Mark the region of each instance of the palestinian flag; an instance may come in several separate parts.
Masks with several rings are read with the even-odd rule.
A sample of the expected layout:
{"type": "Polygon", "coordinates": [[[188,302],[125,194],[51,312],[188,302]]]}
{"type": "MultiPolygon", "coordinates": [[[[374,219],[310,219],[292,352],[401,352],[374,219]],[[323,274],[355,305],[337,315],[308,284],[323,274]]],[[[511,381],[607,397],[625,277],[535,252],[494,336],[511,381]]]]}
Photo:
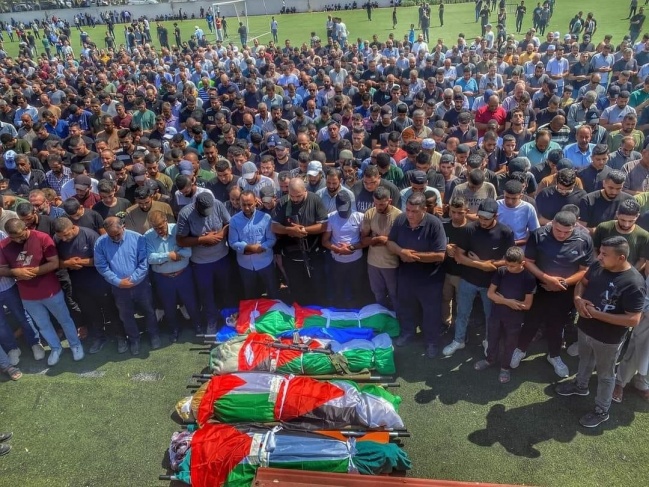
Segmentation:
{"type": "Polygon", "coordinates": [[[195,432],[176,472],[176,478],[195,487],[247,487],[251,485],[258,467],[263,466],[279,468],[337,473],[357,473],[372,475],[410,470],[411,463],[406,453],[395,444],[361,439],[340,439],[315,433],[285,432],[278,428],[268,431],[261,430],[243,431],[229,425],[219,424],[208,424],[195,432]]]}
{"type": "Polygon", "coordinates": [[[211,420],[223,423],[255,423],[284,422],[302,426],[306,429],[336,429],[351,426],[370,428],[399,429],[405,427],[398,413],[398,406],[401,399],[376,385],[360,386],[350,381],[320,381],[304,376],[286,376],[277,374],[240,372],[213,377],[198,390],[192,401],[193,414],[201,427],[211,420]]]}
{"type": "Polygon", "coordinates": [[[325,308],[302,307],[296,303],[294,304],[295,316],[295,328],[312,327],[337,328],[369,328],[375,331],[375,333],[387,333],[391,338],[399,337],[400,329],[395,313],[378,304],[367,305],[359,310],[336,310],[325,308]]]}
{"type": "MultiPolygon", "coordinates": [[[[210,368],[213,374],[221,374],[242,371],[278,372],[284,374],[308,375],[312,376],[338,374],[345,371],[356,373],[374,369],[381,374],[393,374],[395,369],[392,342],[388,334],[380,334],[370,340],[360,339],[353,339],[343,343],[332,340],[312,337],[308,334],[302,334],[299,338],[300,346],[305,349],[289,348],[294,345],[293,338],[276,339],[268,334],[252,333],[246,336],[237,336],[223,343],[218,344],[210,351],[210,368]],[[326,349],[331,353],[322,353],[326,349]]],[[[309,328],[313,335],[325,335],[319,329],[309,328]]],[[[345,335],[345,330],[340,330],[339,336],[345,335]]]]}
{"type": "Polygon", "coordinates": [[[254,300],[244,300],[240,302],[239,311],[235,329],[238,334],[244,334],[250,331],[257,331],[263,333],[267,333],[275,336],[283,332],[295,329],[294,309],[281,301],[268,299],[256,299],[254,300]]]}

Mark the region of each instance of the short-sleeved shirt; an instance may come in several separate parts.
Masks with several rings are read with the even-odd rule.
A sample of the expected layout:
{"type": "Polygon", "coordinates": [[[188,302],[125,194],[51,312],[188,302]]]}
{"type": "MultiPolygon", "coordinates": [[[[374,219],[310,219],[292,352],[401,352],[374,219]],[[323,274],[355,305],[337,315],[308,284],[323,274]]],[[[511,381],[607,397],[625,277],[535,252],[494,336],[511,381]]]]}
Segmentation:
{"type": "MultiPolygon", "coordinates": [[[[413,250],[417,252],[446,252],[446,237],[441,220],[433,215],[426,213],[420,224],[415,228],[411,228],[404,212],[403,213],[396,218],[388,237],[389,241],[395,242],[401,248],[413,250]]],[[[419,262],[400,262],[398,274],[399,281],[403,279],[420,282],[425,282],[432,278],[439,278],[443,277],[442,262],[427,263],[419,262]]]]}
{"type": "MultiPolygon", "coordinates": [[[[57,256],[57,250],[51,236],[36,230],[30,230],[28,239],[20,245],[7,238],[0,242],[0,265],[6,266],[10,268],[37,267],[46,263],[48,258],[57,256]]],[[[18,280],[17,283],[20,296],[23,300],[35,301],[50,298],[62,290],[55,272],[50,272],[28,280],[18,280]]]]}
{"type": "Polygon", "coordinates": [[[624,189],[628,189],[632,191],[637,191],[644,192],[649,190],[649,169],[641,164],[641,160],[634,161],[630,161],[623,166],[622,171],[626,173],[626,179],[624,183],[624,189]]]}
{"type": "MultiPolygon", "coordinates": [[[[177,227],[177,236],[182,237],[199,237],[210,232],[218,232],[222,230],[224,226],[228,224],[230,220],[230,216],[225,207],[220,201],[215,200],[212,212],[207,216],[201,216],[195,209],[195,204],[191,203],[184,207],[180,212],[178,216],[177,227]]],[[[203,264],[215,262],[228,255],[228,248],[226,244],[227,239],[225,237],[221,242],[215,245],[200,245],[192,247],[192,253],[190,261],[196,264],[203,264]]]]}
{"type": "MultiPolygon", "coordinates": [[[[314,193],[308,192],[303,202],[298,204],[291,201],[289,195],[282,196],[278,204],[273,221],[287,227],[292,223],[302,225],[306,227],[320,223],[325,223],[329,217],[325,206],[321,199],[314,193]]],[[[300,253],[299,248],[299,240],[295,238],[283,235],[280,241],[286,255],[296,255],[300,253]]],[[[306,238],[309,249],[314,248],[320,240],[320,235],[309,235],[306,238]]]]}
{"type": "MultiPolygon", "coordinates": [[[[513,231],[505,225],[497,222],[491,229],[485,229],[481,227],[479,221],[475,221],[466,225],[465,230],[460,236],[457,246],[466,252],[473,252],[481,260],[501,260],[504,256],[508,248],[513,247],[515,242],[513,231]]],[[[460,270],[460,274],[462,279],[476,286],[486,288],[489,286],[493,272],[488,272],[472,267],[461,265],[460,270]]]]}
{"type": "Polygon", "coordinates": [[[97,212],[90,209],[84,209],[84,213],[79,219],[75,219],[68,216],[68,217],[75,225],[93,230],[94,232],[99,233],[99,229],[101,229],[103,225],[103,218],[97,212]]]}
{"type": "MultiPolygon", "coordinates": [[[[68,242],[63,241],[55,237],[55,241],[59,256],[61,260],[66,260],[73,257],[86,258],[94,258],[94,250],[95,244],[100,235],[96,232],[86,227],[79,226],[79,233],[75,238],[68,242]]],[[[74,286],[80,286],[84,289],[86,286],[99,287],[110,286],[102,277],[94,266],[85,266],[78,270],[67,269],[74,286]]]]}
{"type": "MultiPolygon", "coordinates": [[[[343,243],[354,245],[360,244],[361,229],[364,217],[363,213],[357,212],[352,212],[348,219],[342,218],[337,211],[328,214],[327,228],[327,232],[331,232],[331,242],[336,245],[343,243]]],[[[362,258],[363,254],[362,249],[358,249],[349,255],[342,255],[332,252],[331,255],[334,261],[341,263],[345,263],[354,262],[362,258]]]]}
{"type": "MultiPolygon", "coordinates": [[[[640,273],[633,267],[621,272],[612,272],[602,268],[597,261],[590,267],[585,276],[588,282],[583,294],[582,298],[593,303],[596,309],[605,313],[619,315],[629,312],[633,313],[642,311],[646,293],[645,282],[640,273]]],[[[621,342],[627,331],[627,327],[612,325],[593,318],[589,319],[580,316],[577,325],[582,332],[603,343],[616,344],[621,342]]]]}
{"type": "Polygon", "coordinates": [[[605,221],[613,220],[622,201],[634,197],[624,192],[619,193],[614,200],[608,200],[604,198],[601,191],[596,191],[588,193],[580,200],[579,205],[580,214],[579,219],[586,223],[587,227],[592,228],[605,221]]]}
{"type": "MultiPolygon", "coordinates": [[[[373,207],[374,203],[373,198],[373,193],[366,190],[362,181],[357,181],[351,189],[355,196],[356,206],[357,211],[364,213],[368,210],[373,207]]],[[[392,200],[392,205],[396,206],[400,206],[400,194],[398,188],[392,183],[381,178],[380,186],[386,187],[390,192],[390,196],[392,200]]]]}
{"type": "Polygon", "coordinates": [[[540,191],[536,197],[537,212],[539,216],[547,219],[552,220],[556,214],[560,211],[563,206],[570,204],[579,205],[580,201],[587,193],[583,190],[574,189],[569,195],[563,195],[558,192],[556,186],[550,186],[540,191]]]}
{"type": "Polygon", "coordinates": [[[485,181],[478,190],[474,191],[469,188],[466,182],[456,186],[450,198],[457,197],[463,197],[466,201],[470,213],[476,213],[481,202],[488,198],[495,199],[497,196],[495,186],[485,181]]]}
{"type": "Polygon", "coordinates": [[[626,239],[629,245],[630,251],[627,261],[634,266],[640,258],[649,258],[649,233],[636,224],[635,227],[631,233],[620,233],[616,226],[616,220],[601,223],[597,226],[593,236],[593,247],[596,249],[600,247],[603,240],[615,236],[620,236],[626,239]]]}
{"type": "MultiPolygon", "coordinates": [[[[362,228],[364,232],[369,230],[369,236],[373,237],[380,236],[388,236],[396,218],[402,213],[399,209],[390,204],[386,213],[382,214],[378,213],[374,206],[365,212],[362,228]]],[[[399,264],[399,258],[388,250],[386,246],[383,245],[379,246],[370,246],[368,252],[368,264],[378,268],[397,268],[399,264]]]]}
{"type": "Polygon", "coordinates": [[[131,205],[130,201],[124,198],[119,198],[118,196],[116,205],[112,207],[106,206],[102,201],[98,202],[93,206],[92,210],[96,212],[104,219],[110,216],[115,216],[121,212],[125,212],[131,205]]]}
{"type": "Polygon", "coordinates": [[[579,271],[581,267],[588,267],[594,259],[592,239],[588,233],[583,229],[576,227],[568,238],[563,241],[557,241],[552,232],[552,226],[549,224],[541,227],[531,234],[527,242],[525,250],[525,257],[533,261],[540,270],[549,275],[563,278],[567,278],[579,271]]]}
{"type": "MultiPolygon", "coordinates": [[[[453,225],[451,220],[443,222],[448,244],[457,244],[461,239],[466,227],[466,223],[463,227],[457,227],[453,225]]],[[[455,276],[460,276],[462,267],[452,258],[446,255],[444,263],[444,268],[446,273],[455,276]]]]}
{"type": "MultiPolygon", "coordinates": [[[[534,293],[536,289],[536,279],[530,272],[525,269],[519,273],[510,273],[505,266],[500,266],[492,277],[491,284],[496,286],[496,291],[505,298],[523,301],[526,295],[534,293]]],[[[497,319],[510,323],[523,323],[525,312],[514,310],[507,306],[502,304],[494,304],[492,307],[491,317],[497,319]]]]}

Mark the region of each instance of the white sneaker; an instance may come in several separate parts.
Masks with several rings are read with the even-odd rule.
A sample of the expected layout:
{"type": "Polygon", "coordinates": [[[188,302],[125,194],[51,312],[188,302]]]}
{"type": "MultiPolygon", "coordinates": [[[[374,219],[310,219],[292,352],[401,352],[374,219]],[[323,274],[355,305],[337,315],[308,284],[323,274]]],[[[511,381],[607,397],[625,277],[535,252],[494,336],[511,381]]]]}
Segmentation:
{"type": "Polygon", "coordinates": [[[38,361],[43,359],[45,356],[45,351],[41,343],[37,343],[32,346],[32,350],[34,358],[34,360],[38,361]]]}
{"type": "Polygon", "coordinates": [[[10,350],[7,354],[11,365],[14,366],[18,365],[20,360],[21,350],[18,348],[10,350]]]}
{"type": "Polygon", "coordinates": [[[487,357],[488,347],[488,343],[487,339],[485,339],[482,341],[482,345],[484,350],[484,356],[487,357]]]}
{"type": "Polygon", "coordinates": [[[576,342],[572,344],[567,348],[567,354],[572,357],[576,357],[579,356],[578,342],[576,342]]]}
{"type": "Polygon", "coordinates": [[[517,348],[516,348],[513,353],[510,365],[511,368],[516,368],[519,366],[521,361],[526,357],[526,353],[517,348]]]}
{"type": "Polygon", "coordinates": [[[443,355],[446,356],[450,356],[454,354],[457,350],[463,349],[465,348],[465,344],[453,340],[450,344],[443,349],[443,355]]]}
{"type": "Polygon", "coordinates": [[[62,348],[57,348],[59,349],[55,349],[51,350],[50,354],[47,361],[48,366],[53,366],[57,364],[59,362],[62,351],[62,348]]]}
{"type": "Polygon", "coordinates": [[[71,347],[71,349],[73,356],[73,360],[75,361],[79,361],[83,359],[85,355],[84,353],[83,346],[81,345],[77,345],[79,346],[71,347]]]}
{"type": "Polygon", "coordinates": [[[566,364],[562,360],[560,356],[554,357],[550,357],[548,354],[547,358],[548,362],[553,365],[555,373],[560,377],[565,378],[569,377],[569,370],[566,364]]]}
{"type": "Polygon", "coordinates": [[[161,309],[156,309],[155,311],[156,319],[159,323],[164,317],[164,311],[161,309]]]}
{"type": "Polygon", "coordinates": [[[189,320],[190,318],[190,317],[186,308],[183,304],[182,306],[178,307],[180,311],[185,320],[189,320]]]}

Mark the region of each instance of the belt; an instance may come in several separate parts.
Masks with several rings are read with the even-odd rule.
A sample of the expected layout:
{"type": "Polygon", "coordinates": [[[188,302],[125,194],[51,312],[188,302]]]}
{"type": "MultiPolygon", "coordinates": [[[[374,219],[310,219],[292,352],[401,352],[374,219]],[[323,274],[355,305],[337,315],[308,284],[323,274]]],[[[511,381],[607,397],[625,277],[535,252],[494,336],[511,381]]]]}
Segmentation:
{"type": "Polygon", "coordinates": [[[186,267],[178,271],[171,273],[160,273],[161,275],[169,278],[173,278],[176,277],[182,273],[183,273],[186,268],[186,267]]]}

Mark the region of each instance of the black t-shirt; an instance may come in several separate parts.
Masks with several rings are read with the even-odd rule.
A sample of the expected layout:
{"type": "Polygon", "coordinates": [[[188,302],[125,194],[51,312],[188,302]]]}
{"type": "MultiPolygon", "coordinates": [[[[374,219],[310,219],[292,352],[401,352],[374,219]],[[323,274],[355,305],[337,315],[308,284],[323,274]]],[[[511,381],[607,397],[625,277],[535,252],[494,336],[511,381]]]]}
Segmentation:
{"type": "MultiPolygon", "coordinates": [[[[593,303],[597,310],[610,314],[624,314],[628,312],[638,312],[642,311],[645,299],[646,290],[644,278],[635,268],[631,267],[625,271],[615,273],[602,268],[598,261],[590,267],[585,276],[588,282],[583,294],[582,298],[593,303]]],[[[612,325],[599,320],[585,318],[580,316],[578,322],[579,329],[591,337],[603,343],[616,344],[621,342],[627,330],[626,327],[612,325]]]]}
{"type": "Polygon", "coordinates": [[[578,175],[583,184],[584,190],[588,193],[595,191],[601,190],[603,186],[603,182],[612,169],[608,166],[604,166],[602,170],[598,170],[591,164],[578,172],[578,175]]]}
{"type": "Polygon", "coordinates": [[[123,212],[131,206],[131,203],[127,200],[123,198],[117,198],[117,204],[111,208],[107,206],[101,201],[97,203],[93,206],[92,210],[96,212],[104,219],[110,216],[116,216],[119,212],[123,212]]]}
{"type": "MultiPolygon", "coordinates": [[[[473,252],[481,260],[499,260],[503,258],[508,248],[514,246],[514,235],[512,230],[505,225],[497,222],[491,229],[485,229],[481,227],[478,221],[467,224],[465,232],[461,233],[457,246],[468,253],[473,252]]],[[[476,268],[460,265],[462,279],[476,286],[486,288],[489,286],[493,272],[486,272],[476,268]]]]}
{"type": "MultiPolygon", "coordinates": [[[[520,301],[524,301],[526,295],[536,292],[536,279],[530,272],[525,269],[519,273],[514,273],[508,272],[506,266],[500,266],[492,277],[491,284],[496,285],[496,291],[505,298],[510,299],[514,299],[520,301]]],[[[492,307],[491,317],[510,323],[523,323],[525,311],[516,311],[505,305],[501,304],[494,304],[492,307]]]]}
{"type": "MultiPolygon", "coordinates": [[[[54,239],[60,259],[65,260],[75,257],[86,258],[94,258],[94,247],[96,242],[99,237],[99,234],[85,227],[79,227],[79,234],[72,240],[68,242],[61,241],[57,236],[54,239]]],[[[95,288],[100,287],[104,287],[104,283],[109,284],[101,276],[94,266],[85,266],[80,270],[67,269],[73,285],[85,288],[91,286],[95,288]]]]}
{"type": "MultiPolygon", "coordinates": [[[[287,226],[291,223],[302,225],[306,227],[319,223],[323,223],[327,221],[328,217],[327,209],[319,196],[313,193],[307,192],[306,198],[302,203],[298,204],[292,202],[288,195],[283,196],[278,203],[273,220],[282,225],[287,226]]],[[[281,237],[282,244],[288,253],[299,253],[299,240],[283,234],[281,237]]],[[[306,237],[309,248],[315,247],[320,239],[320,235],[310,235],[306,237]]]]}
{"type": "Polygon", "coordinates": [[[595,191],[585,195],[579,202],[580,215],[579,220],[585,222],[587,227],[591,228],[595,227],[600,223],[614,219],[620,204],[624,200],[634,198],[626,192],[620,192],[615,199],[610,201],[604,198],[601,191],[595,191]]]}
{"type": "Polygon", "coordinates": [[[537,194],[536,199],[537,210],[538,215],[550,220],[560,211],[562,207],[568,204],[578,205],[582,198],[587,194],[584,190],[578,189],[574,189],[569,195],[565,196],[558,192],[556,186],[551,186],[543,189],[537,194]]]}
{"type": "MultiPolygon", "coordinates": [[[[447,239],[447,243],[453,244],[457,244],[461,239],[462,234],[465,232],[466,225],[461,227],[454,227],[450,219],[448,221],[444,221],[443,225],[447,239]]],[[[455,276],[461,275],[461,265],[447,255],[444,261],[444,269],[446,273],[455,276]]]]}
{"type": "MultiPolygon", "coordinates": [[[[363,181],[357,181],[351,189],[355,197],[357,211],[364,213],[374,205],[373,197],[373,193],[366,190],[363,184],[363,181]]],[[[390,192],[390,196],[392,200],[392,205],[400,209],[400,194],[398,188],[392,183],[381,178],[380,185],[386,187],[390,192]]]]}
{"type": "Polygon", "coordinates": [[[552,233],[551,223],[539,228],[531,233],[525,248],[525,257],[533,261],[540,270],[549,275],[563,278],[567,278],[579,271],[580,267],[587,267],[593,262],[593,248],[592,239],[585,229],[576,226],[570,237],[563,241],[556,240],[552,233]]]}
{"type": "MultiPolygon", "coordinates": [[[[396,218],[387,240],[394,242],[402,248],[422,252],[445,252],[447,240],[442,223],[436,216],[426,213],[418,228],[411,228],[405,214],[404,212],[396,218]]],[[[411,263],[401,262],[398,269],[399,279],[407,279],[413,281],[425,281],[436,276],[443,277],[442,266],[442,262],[429,263],[415,262],[411,263]]]]}
{"type": "Polygon", "coordinates": [[[229,200],[229,194],[228,194],[232,187],[237,186],[240,176],[234,175],[232,179],[228,184],[223,184],[218,178],[214,178],[206,184],[206,188],[210,190],[213,194],[216,200],[218,200],[224,203],[229,200]]]}
{"type": "Polygon", "coordinates": [[[91,209],[84,209],[84,214],[78,219],[74,219],[68,215],[68,217],[76,226],[87,228],[99,234],[99,229],[101,229],[103,225],[103,219],[99,213],[91,209]]]}

